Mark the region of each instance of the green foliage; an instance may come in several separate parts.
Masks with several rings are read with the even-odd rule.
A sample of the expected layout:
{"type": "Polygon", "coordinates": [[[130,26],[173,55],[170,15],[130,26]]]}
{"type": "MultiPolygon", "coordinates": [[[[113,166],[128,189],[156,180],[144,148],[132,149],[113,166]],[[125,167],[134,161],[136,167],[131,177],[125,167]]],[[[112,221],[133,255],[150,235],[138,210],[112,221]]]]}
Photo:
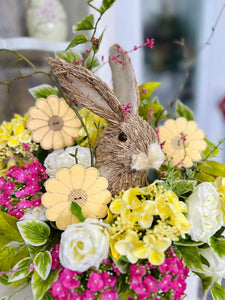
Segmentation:
{"type": "Polygon", "coordinates": [[[179,241],[174,242],[175,245],[188,246],[198,246],[203,244],[205,242],[198,241],[200,242],[197,242],[190,239],[192,238],[188,235],[186,235],[185,238],[183,238],[180,236],[178,240],[179,241]]]}
{"type": "Polygon", "coordinates": [[[223,140],[219,141],[219,144],[218,145],[214,145],[213,143],[206,139],[205,140],[207,144],[207,148],[202,153],[204,159],[207,158],[207,159],[215,157],[219,154],[219,147],[223,142],[223,140]]]}
{"type": "Polygon", "coordinates": [[[99,62],[97,58],[92,59],[92,58],[93,57],[89,56],[85,59],[84,63],[84,67],[88,68],[88,69],[97,67],[98,65],[99,67],[99,62]]]}
{"type": "Polygon", "coordinates": [[[103,0],[102,3],[102,4],[99,10],[100,10],[101,14],[105,13],[113,4],[116,0],[103,0]]]}
{"type": "Polygon", "coordinates": [[[199,170],[203,171],[204,174],[210,175],[215,177],[219,177],[220,176],[225,177],[225,165],[216,161],[205,161],[205,162],[199,165],[198,168],[199,170]]]}
{"type": "Polygon", "coordinates": [[[5,247],[0,249],[0,271],[6,272],[10,270],[12,268],[15,254],[15,249],[12,247],[5,247]]]}
{"type": "Polygon", "coordinates": [[[0,230],[0,235],[3,239],[3,244],[6,243],[7,238],[9,243],[11,241],[23,242],[23,240],[18,230],[17,225],[18,220],[16,217],[12,216],[9,215],[1,211],[0,212],[0,225],[1,223],[0,230]]]}
{"type": "Polygon", "coordinates": [[[82,213],[82,209],[81,208],[76,202],[72,202],[71,207],[71,212],[78,218],[80,222],[83,222],[85,219],[82,213]]]}
{"type": "Polygon", "coordinates": [[[52,270],[47,278],[48,279],[43,280],[35,270],[34,271],[31,282],[32,291],[33,291],[34,300],[42,300],[48,290],[51,286],[54,281],[56,280],[59,270],[52,270]]]}
{"type": "Polygon", "coordinates": [[[57,52],[56,51],[56,55],[60,58],[70,63],[74,63],[74,60],[77,60],[79,62],[82,58],[81,54],[78,52],[74,50],[70,49],[68,50],[57,52]]]}
{"type": "Polygon", "coordinates": [[[48,225],[45,223],[41,221],[37,220],[25,220],[23,221],[19,221],[17,225],[18,225],[18,228],[25,242],[34,246],[38,246],[43,245],[47,242],[47,239],[50,233],[50,229],[48,225]]]}
{"type": "Polygon", "coordinates": [[[159,118],[159,121],[164,119],[166,115],[166,111],[164,111],[164,107],[160,104],[157,98],[156,97],[153,101],[145,99],[142,101],[139,107],[139,115],[143,117],[143,119],[147,121],[149,117],[149,112],[151,108],[153,112],[153,114],[151,118],[151,123],[155,123],[159,118]]]}
{"type": "Polygon", "coordinates": [[[224,257],[225,255],[225,237],[215,238],[217,237],[212,236],[210,239],[209,243],[214,252],[218,254],[220,257],[224,257]]]}
{"type": "Polygon", "coordinates": [[[179,117],[185,117],[188,121],[193,120],[194,120],[194,114],[190,108],[189,108],[179,100],[177,100],[176,103],[175,112],[176,110],[176,115],[177,119],[179,117]]]}
{"type": "Polygon", "coordinates": [[[208,291],[210,287],[213,283],[214,279],[213,281],[213,277],[209,276],[206,276],[205,274],[197,272],[194,273],[199,276],[201,280],[202,285],[203,295],[205,295],[207,291],[208,291]]]}
{"type": "Polygon", "coordinates": [[[88,42],[89,40],[85,34],[78,34],[70,43],[67,47],[66,50],[67,50],[76,46],[80,44],[82,44],[88,42]]]}
{"type": "Polygon", "coordinates": [[[216,281],[211,289],[211,293],[213,297],[214,300],[225,300],[225,289],[220,285],[219,285],[216,281]]]}
{"type": "Polygon", "coordinates": [[[33,88],[29,89],[29,91],[34,97],[35,98],[37,99],[42,98],[46,98],[50,95],[58,95],[58,91],[56,87],[52,87],[51,85],[43,84],[45,85],[40,85],[33,88]]]}
{"type": "Polygon", "coordinates": [[[9,282],[11,282],[18,281],[27,277],[32,271],[30,270],[30,266],[32,262],[31,258],[29,257],[27,257],[20,261],[13,267],[12,271],[13,271],[11,275],[9,277],[9,282]]]}
{"type": "Polygon", "coordinates": [[[189,247],[177,245],[177,248],[181,256],[183,256],[184,262],[187,266],[191,269],[203,270],[202,262],[199,251],[198,247],[193,246],[189,246],[189,247]]]}
{"type": "Polygon", "coordinates": [[[148,99],[150,98],[152,94],[160,84],[160,82],[147,82],[139,86],[140,98],[142,102],[144,99],[148,99]],[[142,93],[143,89],[147,91],[146,93],[142,93]]]}
{"type": "Polygon", "coordinates": [[[45,252],[40,252],[35,256],[34,261],[35,267],[34,267],[36,271],[43,280],[44,280],[48,277],[49,273],[50,273],[52,260],[51,255],[49,251],[43,251],[45,252]]]}
{"type": "Polygon", "coordinates": [[[87,30],[91,30],[95,28],[94,25],[94,16],[95,15],[91,14],[87,16],[79,22],[74,25],[74,31],[87,30]]]}

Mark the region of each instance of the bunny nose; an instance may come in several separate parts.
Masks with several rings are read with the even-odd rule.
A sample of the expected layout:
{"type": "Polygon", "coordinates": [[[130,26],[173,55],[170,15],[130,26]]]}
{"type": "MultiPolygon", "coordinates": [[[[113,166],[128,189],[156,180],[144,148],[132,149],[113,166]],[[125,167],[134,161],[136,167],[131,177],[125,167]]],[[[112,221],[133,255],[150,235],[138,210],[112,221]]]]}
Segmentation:
{"type": "Polygon", "coordinates": [[[163,162],[164,156],[164,155],[159,144],[155,143],[154,143],[150,145],[149,144],[147,155],[145,152],[141,152],[132,156],[132,162],[131,166],[133,170],[134,169],[138,171],[152,169],[150,168],[159,169],[163,162]]]}

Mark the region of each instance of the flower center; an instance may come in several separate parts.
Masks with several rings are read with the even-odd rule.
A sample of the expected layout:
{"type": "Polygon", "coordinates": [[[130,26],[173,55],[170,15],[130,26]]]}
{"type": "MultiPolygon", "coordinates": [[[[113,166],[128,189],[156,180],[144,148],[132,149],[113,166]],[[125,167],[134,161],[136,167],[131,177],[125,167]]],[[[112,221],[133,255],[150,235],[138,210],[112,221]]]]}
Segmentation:
{"type": "Polygon", "coordinates": [[[174,148],[179,150],[184,148],[183,141],[184,143],[184,141],[181,136],[177,136],[173,138],[171,142],[173,148],[174,148]]]}
{"type": "Polygon", "coordinates": [[[68,198],[68,200],[70,203],[75,202],[81,207],[85,206],[85,205],[87,202],[87,195],[85,191],[81,189],[75,189],[73,190],[72,190],[68,198]]]}
{"type": "Polygon", "coordinates": [[[57,116],[58,115],[54,115],[49,119],[48,124],[49,128],[54,131],[58,131],[61,130],[64,124],[64,123],[61,117],[57,116]]]}

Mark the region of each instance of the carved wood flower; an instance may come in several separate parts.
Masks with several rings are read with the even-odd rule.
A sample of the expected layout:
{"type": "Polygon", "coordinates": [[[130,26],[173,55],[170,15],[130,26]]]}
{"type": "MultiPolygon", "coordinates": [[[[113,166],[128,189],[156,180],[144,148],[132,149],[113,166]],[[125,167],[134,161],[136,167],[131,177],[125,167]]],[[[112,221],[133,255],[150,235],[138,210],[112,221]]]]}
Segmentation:
{"type": "Polygon", "coordinates": [[[106,178],[100,177],[97,169],[92,167],[85,169],[84,165],[76,164],[69,169],[67,168],[62,168],[57,171],[56,178],[48,179],[45,185],[47,192],[42,197],[42,202],[45,207],[47,207],[46,216],[50,221],[56,221],[56,224],[59,229],[65,230],[68,225],[79,222],[78,218],[71,212],[71,206],[72,202],[76,202],[81,208],[82,213],[85,218],[102,218],[106,216],[108,209],[106,204],[110,202],[111,198],[111,193],[107,190],[108,182],[106,178]]]}
{"type": "Polygon", "coordinates": [[[180,167],[189,167],[193,166],[193,161],[199,161],[202,159],[200,153],[206,149],[207,145],[204,140],[205,134],[202,130],[198,129],[198,124],[194,121],[189,121],[183,117],[181,117],[175,120],[170,119],[165,122],[164,125],[159,127],[159,135],[160,141],[163,145],[163,152],[166,153],[168,158],[171,159],[171,163],[174,167],[176,165],[180,167]]]}
{"type": "Polygon", "coordinates": [[[78,133],[81,126],[80,120],[77,117],[74,111],[68,105],[63,98],[59,98],[55,95],[51,95],[46,98],[48,99],[41,98],[36,101],[36,105],[28,110],[28,114],[30,118],[27,123],[27,126],[30,131],[32,131],[32,139],[36,142],[40,143],[42,148],[48,150],[53,148],[54,150],[61,149],[67,146],[72,146],[74,143],[74,138],[78,137],[78,133]]]}

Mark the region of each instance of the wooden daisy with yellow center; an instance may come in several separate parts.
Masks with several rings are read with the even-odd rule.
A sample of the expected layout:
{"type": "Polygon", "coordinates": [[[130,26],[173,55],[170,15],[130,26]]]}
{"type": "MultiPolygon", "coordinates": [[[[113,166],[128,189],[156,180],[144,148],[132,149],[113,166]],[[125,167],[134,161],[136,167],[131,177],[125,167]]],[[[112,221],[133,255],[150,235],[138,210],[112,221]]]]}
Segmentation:
{"type": "Polygon", "coordinates": [[[197,162],[202,159],[201,152],[205,150],[207,146],[206,142],[204,140],[205,134],[202,130],[198,129],[197,123],[194,121],[187,121],[183,116],[175,120],[170,119],[165,122],[164,125],[159,127],[159,137],[160,141],[163,145],[163,151],[171,161],[172,166],[185,167],[189,167],[193,166],[193,161],[197,162]]]}
{"type": "Polygon", "coordinates": [[[53,148],[54,150],[61,149],[68,146],[72,146],[74,143],[74,138],[78,138],[78,133],[81,126],[80,120],[77,117],[74,111],[68,105],[63,98],[59,98],[55,95],[51,95],[46,98],[48,99],[42,98],[38,99],[35,106],[29,109],[28,114],[30,118],[27,123],[27,127],[32,133],[32,139],[36,142],[40,143],[42,148],[48,150],[53,148]]]}
{"type": "Polygon", "coordinates": [[[107,203],[109,203],[111,199],[111,193],[107,190],[108,182],[106,178],[100,177],[97,169],[92,167],[85,169],[84,165],[76,164],[69,169],[67,168],[62,168],[57,171],[56,178],[48,179],[45,185],[47,192],[42,197],[42,204],[47,207],[46,216],[50,221],[55,221],[58,228],[64,231],[68,225],[79,222],[79,220],[71,211],[71,206],[74,201],[80,206],[84,218],[102,218],[106,216],[108,210],[107,203]]]}

